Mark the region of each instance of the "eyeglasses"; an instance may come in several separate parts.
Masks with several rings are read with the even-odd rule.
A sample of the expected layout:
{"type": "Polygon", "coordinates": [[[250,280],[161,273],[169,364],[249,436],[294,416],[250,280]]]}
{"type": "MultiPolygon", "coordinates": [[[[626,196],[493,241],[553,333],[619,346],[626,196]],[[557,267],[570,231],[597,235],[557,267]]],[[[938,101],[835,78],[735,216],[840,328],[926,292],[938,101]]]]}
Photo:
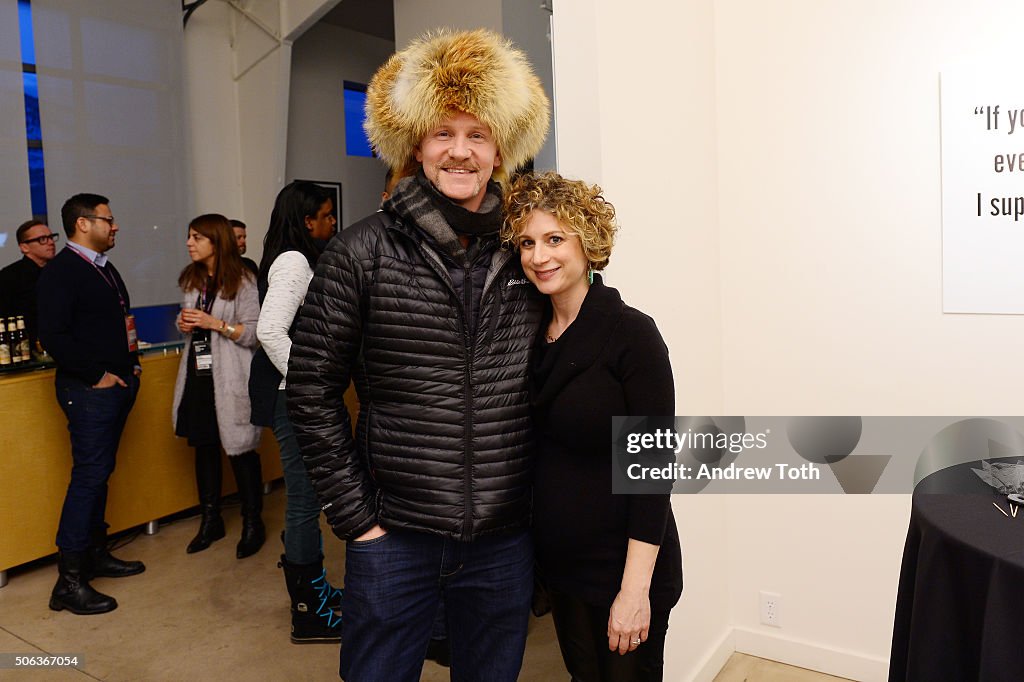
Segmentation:
{"type": "Polygon", "coordinates": [[[41,244],[50,243],[55,243],[59,241],[60,235],[55,233],[49,234],[38,237],[21,241],[22,244],[37,243],[41,244]]]}
{"type": "Polygon", "coordinates": [[[84,215],[83,218],[90,219],[95,219],[107,221],[106,222],[111,225],[114,224],[115,220],[113,216],[91,215],[84,215]]]}

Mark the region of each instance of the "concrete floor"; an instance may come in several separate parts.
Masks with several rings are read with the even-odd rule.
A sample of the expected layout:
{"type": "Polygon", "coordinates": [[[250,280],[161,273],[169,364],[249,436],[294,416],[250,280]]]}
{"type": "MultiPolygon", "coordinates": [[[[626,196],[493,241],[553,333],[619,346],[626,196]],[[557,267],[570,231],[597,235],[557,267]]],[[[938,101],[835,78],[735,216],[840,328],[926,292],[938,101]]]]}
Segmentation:
{"type": "MultiPolygon", "coordinates": [[[[338,644],[292,645],[289,640],[289,604],[281,572],[276,566],[280,550],[279,535],[283,521],[284,495],[280,482],[264,500],[269,541],[257,555],[238,561],[233,554],[241,524],[236,505],[224,509],[228,537],[199,554],[187,555],[183,549],[196,531],[197,519],[191,518],[164,524],[155,536],[140,535],[114,554],[122,558],[144,560],[147,572],[124,579],[99,578],[92,584],[119,601],[119,609],[100,616],[79,616],[48,610],[47,603],[56,575],[55,560],[42,561],[10,571],[10,583],[0,590],[0,652],[43,655],[79,654],[83,661],[78,669],[0,670],[0,680],[64,680],[232,682],[236,680],[337,680],[338,644]]],[[[525,682],[568,680],[559,652],[550,616],[531,619],[526,655],[520,679],[525,682]]],[[[714,682],[827,682],[839,679],[735,653],[714,682]]],[[[335,584],[343,582],[344,544],[325,531],[328,575],[335,584]]],[[[448,670],[428,661],[420,679],[425,682],[449,680],[448,670]]]]}
{"type": "MultiPolygon", "coordinates": [[[[143,560],[148,568],[144,574],[121,579],[98,578],[93,587],[118,599],[119,608],[107,615],[81,616],[49,610],[47,603],[56,575],[55,561],[46,561],[9,571],[9,584],[0,590],[0,652],[35,654],[80,653],[85,661],[79,670],[0,671],[0,680],[65,680],[144,681],[326,680],[338,679],[338,644],[293,645],[289,639],[290,624],[289,603],[281,570],[276,566],[281,550],[279,535],[283,524],[284,490],[279,482],[265,499],[264,518],[269,539],[258,554],[240,561],[233,556],[241,525],[237,504],[224,509],[227,537],[200,553],[189,555],[183,550],[197,529],[196,517],[161,525],[156,536],[141,535],[113,554],[121,558],[143,560]]],[[[531,618],[527,652],[521,679],[539,682],[566,678],[550,618],[531,618]]],[[[325,531],[325,553],[329,577],[335,585],[343,582],[344,544],[325,531]]],[[[421,680],[431,682],[449,679],[447,669],[427,661],[421,680]]]]}
{"type": "Polygon", "coordinates": [[[715,677],[714,682],[843,682],[844,679],[751,656],[737,652],[732,655],[720,673],[715,677]]]}

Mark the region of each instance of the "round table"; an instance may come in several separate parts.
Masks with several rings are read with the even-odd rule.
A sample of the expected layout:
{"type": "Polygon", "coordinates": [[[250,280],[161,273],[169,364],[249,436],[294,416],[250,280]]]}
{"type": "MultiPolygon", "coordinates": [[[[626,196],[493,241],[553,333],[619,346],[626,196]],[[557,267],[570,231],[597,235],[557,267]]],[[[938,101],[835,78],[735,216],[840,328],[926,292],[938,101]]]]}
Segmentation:
{"type": "MultiPolygon", "coordinates": [[[[975,680],[988,682],[1024,680],[1024,505],[1019,508],[1016,518],[1005,516],[992,506],[995,501],[1006,513],[1011,511],[1007,498],[984,483],[971,469],[981,467],[980,462],[972,462],[937,471],[921,481],[914,491],[910,524],[904,552],[897,600],[889,676],[890,682],[965,682],[975,680]]],[[[989,462],[1017,462],[1016,457],[989,462]]]]}

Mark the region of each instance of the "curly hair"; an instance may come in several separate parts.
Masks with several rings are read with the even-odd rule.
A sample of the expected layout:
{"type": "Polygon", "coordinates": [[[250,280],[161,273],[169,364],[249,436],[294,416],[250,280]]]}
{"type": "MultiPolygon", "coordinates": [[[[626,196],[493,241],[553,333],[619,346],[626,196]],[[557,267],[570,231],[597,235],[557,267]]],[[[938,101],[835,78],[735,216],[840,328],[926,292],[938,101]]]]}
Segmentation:
{"type": "Polygon", "coordinates": [[[503,205],[505,218],[501,232],[501,237],[505,243],[518,250],[517,239],[524,229],[533,211],[542,210],[554,216],[567,232],[574,234],[579,238],[583,251],[593,270],[600,271],[607,267],[618,228],[614,206],[602,196],[600,187],[577,180],[567,179],[554,172],[528,173],[515,177],[504,193],[503,205]]]}

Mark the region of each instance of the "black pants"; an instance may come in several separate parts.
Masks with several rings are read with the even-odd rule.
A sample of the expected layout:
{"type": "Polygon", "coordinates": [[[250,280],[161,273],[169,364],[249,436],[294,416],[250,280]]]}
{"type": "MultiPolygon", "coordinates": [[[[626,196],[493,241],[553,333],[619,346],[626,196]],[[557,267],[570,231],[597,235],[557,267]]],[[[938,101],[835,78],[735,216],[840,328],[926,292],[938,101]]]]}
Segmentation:
{"type": "Polygon", "coordinates": [[[553,591],[550,595],[554,623],[564,663],[574,682],[660,682],[663,677],[665,639],[668,627],[669,611],[653,611],[647,641],[624,655],[609,650],[607,633],[609,609],[592,605],[572,596],[553,591]]]}
{"type": "Polygon", "coordinates": [[[59,523],[56,541],[57,546],[64,552],[81,552],[89,547],[91,533],[106,531],[105,512],[109,479],[114,469],[119,442],[129,413],[133,407],[139,388],[139,379],[133,375],[123,377],[127,387],[116,385],[109,388],[96,389],[76,379],[61,377],[56,380],[56,396],[67,418],[70,435],[73,465],[59,523]]]}

